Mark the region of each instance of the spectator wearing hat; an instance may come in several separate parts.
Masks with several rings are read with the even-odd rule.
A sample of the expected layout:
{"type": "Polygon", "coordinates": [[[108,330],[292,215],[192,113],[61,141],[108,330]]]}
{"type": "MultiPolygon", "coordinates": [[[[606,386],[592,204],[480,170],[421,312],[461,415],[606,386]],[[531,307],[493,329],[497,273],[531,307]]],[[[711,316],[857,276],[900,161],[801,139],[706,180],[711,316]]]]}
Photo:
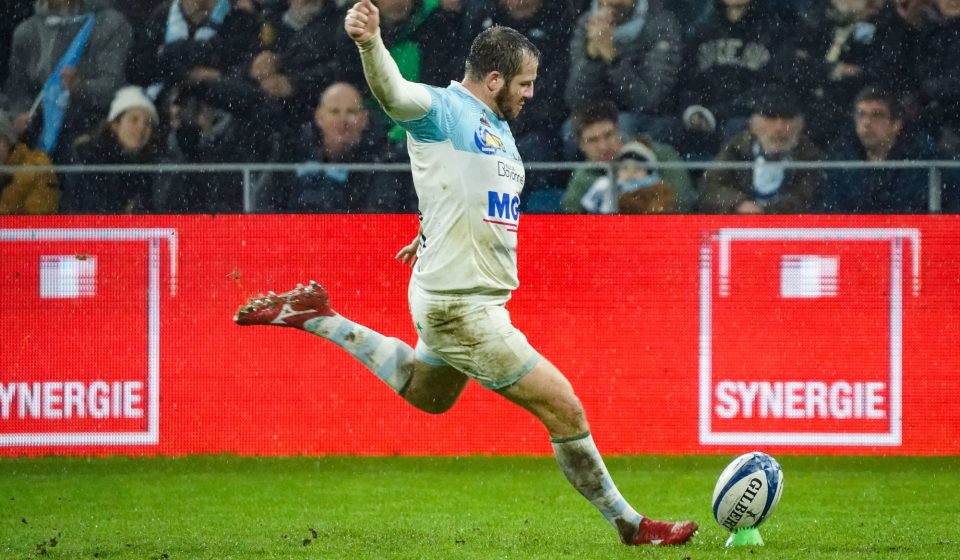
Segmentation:
{"type": "Polygon", "coordinates": [[[650,163],[657,163],[657,158],[651,148],[639,141],[626,143],[617,153],[615,167],[615,182],[608,176],[599,177],[581,199],[581,207],[588,213],[611,214],[649,214],[674,212],[676,204],[676,199],[673,187],[662,179],[657,170],[650,167],[650,163]]]}
{"type": "Polygon", "coordinates": [[[781,164],[786,162],[819,161],[823,159],[823,153],[804,133],[804,119],[797,103],[786,91],[770,90],[759,99],[750,118],[748,130],[734,137],[722,149],[714,161],[727,162],[753,162],[753,169],[710,169],[704,175],[701,188],[701,210],[708,213],[736,213],[749,214],[772,213],[801,213],[815,211],[819,206],[823,180],[822,172],[812,169],[788,169],[781,164]]]}
{"type": "MultiPolygon", "coordinates": [[[[580,150],[589,162],[606,163],[613,161],[624,146],[624,137],[618,122],[618,111],[615,105],[606,101],[585,103],[579,107],[571,119],[573,129],[578,139],[580,150]]],[[[583,168],[573,172],[561,201],[561,210],[566,213],[582,213],[586,212],[581,202],[585,194],[596,181],[606,173],[603,169],[583,168]]],[[[691,212],[695,208],[696,195],[689,174],[684,168],[662,169],[658,172],[672,188],[675,195],[675,212],[691,212]]],[[[674,162],[681,161],[680,156],[674,148],[667,144],[657,142],[644,135],[635,137],[635,141],[643,144],[653,152],[656,162],[674,162]]]]}
{"type": "MultiPolygon", "coordinates": [[[[0,215],[13,214],[52,214],[58,211],[60,197],[55,173],[47,171],[29,172],[0,173],[0,215]]],[[[0,111],[0,163],[7,166],[42,166],[51,164],[49,157],[43,152],[30,149],[27,145],[20,143],[12,120],[6,112],[0,111]]]]}
{"type": "MultiPolygon", "coordinates": [[[[85,165],[133,164],[150,165],[159,163],[161,158],[160,137],[156,130],[159,121],[156,107],[138,86],[126,86],[116,92],[106,118],[93,134],[79,137],[73,145],[73,163],[85,165]]],[[[65,211],[75,213],[141,213],[154,211],[154,190],[157,174],[146,172],[120,172],[116,173],[72,173],[67,176],[65,199],[65,211]]]]}

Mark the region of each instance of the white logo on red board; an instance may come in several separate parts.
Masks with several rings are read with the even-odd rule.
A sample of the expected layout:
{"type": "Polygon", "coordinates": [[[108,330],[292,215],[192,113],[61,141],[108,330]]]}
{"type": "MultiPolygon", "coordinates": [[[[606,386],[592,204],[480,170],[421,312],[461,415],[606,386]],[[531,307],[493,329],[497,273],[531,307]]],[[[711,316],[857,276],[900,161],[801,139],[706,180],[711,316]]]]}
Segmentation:
{"type": "Polygon", "coordinates": [[[0,446],[129,445],[150,445],[159,443],[161,296],[165,279],[171,296],[175,293],[177,242],[176,230],[157,228],[58,228],[12,229],[0,229],[0,259],[10,273],[0,278],[6,298],[0,304],[0,323],[5,331],[17,334],[6,339],[0,357],[0,446]],[[164,268],[162,256],[169,257],[169,269],[164,268]]]}
{"type": "Polygon", "coordinates": [[[701,248],[700,285],[700,374],[699,439],[702,444],[855,445],[900,445],[902,441],[902,358],[904,297],[919,296],[919,231],[905,228],[734,228],[718,230],[701,248]]]}

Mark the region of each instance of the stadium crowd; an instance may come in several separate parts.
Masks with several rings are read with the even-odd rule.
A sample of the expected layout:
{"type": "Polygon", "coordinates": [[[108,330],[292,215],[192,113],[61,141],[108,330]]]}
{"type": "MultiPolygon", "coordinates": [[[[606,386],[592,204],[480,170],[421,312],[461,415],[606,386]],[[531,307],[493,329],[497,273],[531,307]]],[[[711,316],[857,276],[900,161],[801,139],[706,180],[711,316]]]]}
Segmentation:
{"type": "MultiPolygon", "coordinates": [[[[383,38],[406,79],[440,86],[461,78],[469,42],[481,29],[498,24],[512,27],[529,37],[542,53],[534,99],[511,125],[525,162],[588,161],[613,164],[614,173],[591,169],[527,172],[527,211],[583,213],[922,213],[928,210],[928,177],[925,169],[792,169],[781,164],[792,161],[960,160],[960,0],[379,0],[383,38]],[[712,161],[752,162],[750,169],[659,169],[655,163],[712,161]]],[[[294,162],[298,172],[257,174],[258,209],[274,212],[413,212],[417,202],[408,173],[355,172],[316,163],[407,162],[404,132],[381,111],[366,86],[356,48],[343,31],[345,0],[111,0],[7,0],[0,11],[0,165],[294,162]],[[62,88],[62,125],[53,139],[41,95],[52,75],[62,88]],[[63,55],[79,43],[83,50],[73,64],[63,55]]],[[[222,213],[243,211],[243,177],[235,172],[155,174],[141,170],[121,173],[0,173],[0,213],[222,213]]],[[[944,169],[943,210],[960,212],[960,179],[944,169]]]]}

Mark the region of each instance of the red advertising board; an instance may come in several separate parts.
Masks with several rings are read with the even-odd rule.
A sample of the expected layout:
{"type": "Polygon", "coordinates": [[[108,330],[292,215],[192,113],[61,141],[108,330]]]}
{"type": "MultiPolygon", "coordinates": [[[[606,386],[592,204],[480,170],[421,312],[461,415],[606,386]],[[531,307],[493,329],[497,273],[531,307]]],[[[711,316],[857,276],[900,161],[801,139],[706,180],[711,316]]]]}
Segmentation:
{"type": "MultiPolygon", "coordinates": [[[[779,453],[960,454],[960,258],[960,216],[627,217],[525,216],[519,231],[521,287],[508,305],[514,321],[533,344],[568,376],[585,406],[597,443],[605,453],[727,453],[757,448],[779,453]]],[[[75,454],[547,454],[551,449],[544,429],[525,412],[472,383],[451,412],[434,416],[415,410],[335,345],[293,329],[235,326],[231,319],[238,305],[261,290],[281,291],[312,278],[326,284],[339,313],[412,345],[417,339],[405,304],[409,270],[391,258],[416,233],[416,216],[295,216],[3,217],[0,225],[0,455],[75,454]]]]}

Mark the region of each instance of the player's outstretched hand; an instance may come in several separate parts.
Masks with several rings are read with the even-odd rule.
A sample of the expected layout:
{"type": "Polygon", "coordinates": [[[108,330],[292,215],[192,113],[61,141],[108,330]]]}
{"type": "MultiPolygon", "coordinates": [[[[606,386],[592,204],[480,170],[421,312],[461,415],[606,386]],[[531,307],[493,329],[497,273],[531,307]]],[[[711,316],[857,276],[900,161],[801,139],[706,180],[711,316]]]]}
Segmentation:
{"type": "Polygon", "coordinates": [[[358,43],[366,42],[376,34],[379,28],[379,9],[369,0],[361,0],[355,4],[347,13],[345,18],[344,27],[348,35],[352,39],[358,43]]]}
{"type": "Polygon", "coordinates": [[[411,243],[400,250],[395,257],[398,260],[402,263],[411,267],[415,264],[417,251],[419,247],[419,235],[411,243]]]}

